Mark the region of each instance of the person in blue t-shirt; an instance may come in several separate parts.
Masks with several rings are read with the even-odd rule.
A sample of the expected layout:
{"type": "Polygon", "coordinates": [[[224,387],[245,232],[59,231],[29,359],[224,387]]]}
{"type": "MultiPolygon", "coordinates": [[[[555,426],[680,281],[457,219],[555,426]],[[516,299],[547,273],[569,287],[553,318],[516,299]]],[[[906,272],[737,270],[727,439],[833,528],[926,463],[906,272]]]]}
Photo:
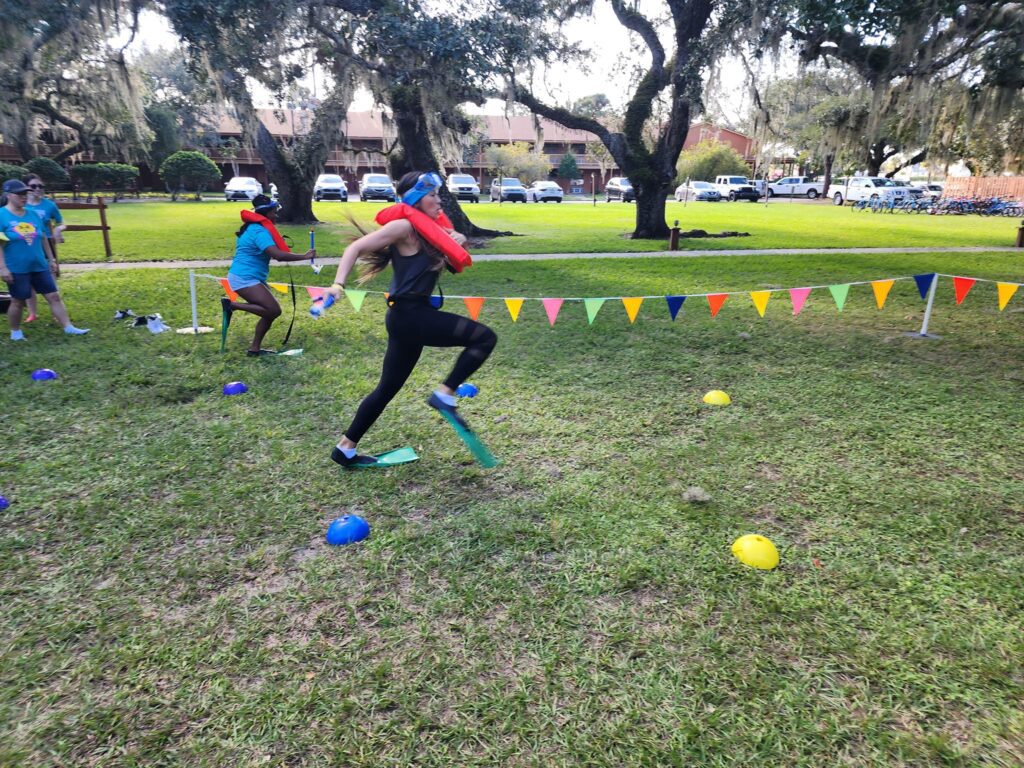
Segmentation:
{"type": "MultiPolygon", "coordinates": [[[[42,220],[45,231],[45,236],[48,240],[54,264],[53,275],[55,279],[60,278],[60,268],[56,245],[64,242],[62,232],[66,227],[59,209],[54,201],[44,197],[45,189],[45,183],[37,174],[29,174],[21,178],[29,189],[28,199],[25,208],[37,212],[42,220]]],[[[37,302],[35,290],[27,301],[28,315],[24,322],[31,322],[37,318],[37,302]]]]}
{"type": "Polygon", "coordinates": [[[236,251],[227,276],[228,284],[244,301],[232,301],[227,298],[221,298],[226,323],[230,321],[231,315],[236,309],[258,315],[253,340],[246,354],[253,356],[276,354],[271,350],[261,349],[262,341],[272,324],[281,315],[281,307],[266,284],[269,274],[269,263],[272,258],[285,262],[308,261],[315,257],[316,251],[311,249],[304,254],[295,254],[284,250],[275,243],[276,230],[274,226],[280,205],[264,195],[257,195],[252,201],[254,212],[266,218],[270,228],[253,221],[246,221],[237,233],[236,251]]]}
{"type": "Polygon", "coordinates": [[[53,315],[67,334],[77,335],[87,333],[88,329],[76,328],[71,322],[52,275],[55,264],[43,231],[43,224],[38,214],[25,208],[29,189],[21,180],[14,179],[4,182],[2,190],[8,202],[0,211],[0,278],[8,284],[11,300],[8,313],[12,341],[24,340],[21,323],[24,310],[33,290],[43,295],[49,304],[53,315]]]}

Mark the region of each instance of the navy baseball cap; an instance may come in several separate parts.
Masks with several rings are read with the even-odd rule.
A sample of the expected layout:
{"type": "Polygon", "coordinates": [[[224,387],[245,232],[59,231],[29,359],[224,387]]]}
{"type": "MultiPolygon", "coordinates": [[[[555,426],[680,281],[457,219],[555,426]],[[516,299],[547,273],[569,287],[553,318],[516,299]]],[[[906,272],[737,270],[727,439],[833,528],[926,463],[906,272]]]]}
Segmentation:
{"type": "Polygon", "coordinates": [[[28,192],[29,190],[28,186],[18,179],[11,179],[3,182],[2,192],[5,194],[23,194],[28,192]]]}

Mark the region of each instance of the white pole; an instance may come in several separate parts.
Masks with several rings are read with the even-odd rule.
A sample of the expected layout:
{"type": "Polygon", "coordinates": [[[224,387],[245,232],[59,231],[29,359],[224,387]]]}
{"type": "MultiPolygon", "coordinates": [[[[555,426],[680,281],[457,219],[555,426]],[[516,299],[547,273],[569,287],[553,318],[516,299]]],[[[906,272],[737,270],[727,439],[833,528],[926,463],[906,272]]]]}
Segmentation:
{"type": "Polygon", "coordinates": [[[937,273],[933,275],[933,279],[929,290],[929,294],[921,329],[919,334],[922,338],[928,335],[928,327],[930,320],[937,285],[938,275],[937,273]]]}
{"type": "Polygon", "coordinates": [[[191,301],[192,321],[193,333],[198,335],[197,303],[196,279],[194,270],[190,270],[189,274],[191,301]]]}

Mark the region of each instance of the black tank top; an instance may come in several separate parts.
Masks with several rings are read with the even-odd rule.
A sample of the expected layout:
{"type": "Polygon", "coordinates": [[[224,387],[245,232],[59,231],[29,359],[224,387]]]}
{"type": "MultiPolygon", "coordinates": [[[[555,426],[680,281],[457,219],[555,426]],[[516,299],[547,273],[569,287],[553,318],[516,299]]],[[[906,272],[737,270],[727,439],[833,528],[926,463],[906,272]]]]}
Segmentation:
{"type": "Polygon", "coordinates": [[[426,300],[432,294],[439,278],[439,272],[431,269],[432,259],[423,248],[413,256],[402,256],[395,247],[391,245],[391,263],[393,271],[393,275],[389,290],[389,297],[422,297],[426,300]]]}

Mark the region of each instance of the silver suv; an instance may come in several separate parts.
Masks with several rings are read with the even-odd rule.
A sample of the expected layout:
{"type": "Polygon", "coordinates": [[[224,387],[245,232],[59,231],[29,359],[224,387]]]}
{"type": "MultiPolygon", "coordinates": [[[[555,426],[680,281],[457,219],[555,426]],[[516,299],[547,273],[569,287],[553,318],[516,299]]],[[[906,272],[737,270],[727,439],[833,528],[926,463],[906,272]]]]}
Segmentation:
{"type": "Polygon", "coordinates": [[[493,179],[490,189],[490,201],[493,202],[497,200],[526,203],[527,199],[527,193],[525,188],[519,179],[512,178],[493,179]]]}
{"type": "Polygon", "coordinates": [[[451,194],[459,200],[468,200],[474,203],[478,203],[480,198],[480,189],[475,178],[468,174],[450,174],[447,179],[447,187],[451,194]]]}
{"type": "Polygon", "coordinates": [[[315,201],[319,202],[324,199],[336,199],[342,202],[347,202],[348,198],[347,186],[341,176],[334,174],[320,174],[315,182],[314,191],[314,197],[315,201]]]}
{"type": "Polygon", "coordinates": [[[621,202],[628,202],[635,201],[635,191],[629,179],[625,177],[612,177],[605,187],[605,192],[606,202],[610,202],[613,198],[617,199],[621,202]]]}
{"type": "Polygon", "coordinates": [[[392,181],[386,174],[372,173],[368,173],[363,175],[359,183],[359,192],[360,200],[364,202],[370,199],[382,199],[392,202],[396,202],[396,192],[392,181]]]}

